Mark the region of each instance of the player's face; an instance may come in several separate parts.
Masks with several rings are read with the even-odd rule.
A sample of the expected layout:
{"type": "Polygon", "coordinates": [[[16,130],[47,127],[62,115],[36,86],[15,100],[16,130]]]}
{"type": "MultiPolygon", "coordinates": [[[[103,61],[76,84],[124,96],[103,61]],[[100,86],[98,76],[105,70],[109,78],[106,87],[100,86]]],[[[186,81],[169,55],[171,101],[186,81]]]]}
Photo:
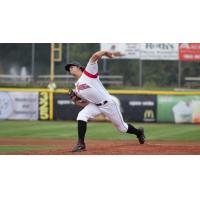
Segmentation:
{"type": "Polygon", "coordinates": [[[76,66],[70,66],[69,71],[71,75],[77,75],[78,72],[79,74],[80,69],[76,66]]]}

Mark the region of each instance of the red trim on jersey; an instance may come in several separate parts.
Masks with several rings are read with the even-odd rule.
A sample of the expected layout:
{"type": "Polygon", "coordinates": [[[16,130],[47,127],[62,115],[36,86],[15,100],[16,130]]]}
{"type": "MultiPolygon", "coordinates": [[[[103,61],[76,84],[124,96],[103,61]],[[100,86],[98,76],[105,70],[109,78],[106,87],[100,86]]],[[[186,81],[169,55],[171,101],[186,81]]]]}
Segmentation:
{"type": "Polygon", "coordinates": [[[91,78],[97,78],[99,74],[97,73],[94,75],[85,70],[82,72],[87,76],[91,78]]]}

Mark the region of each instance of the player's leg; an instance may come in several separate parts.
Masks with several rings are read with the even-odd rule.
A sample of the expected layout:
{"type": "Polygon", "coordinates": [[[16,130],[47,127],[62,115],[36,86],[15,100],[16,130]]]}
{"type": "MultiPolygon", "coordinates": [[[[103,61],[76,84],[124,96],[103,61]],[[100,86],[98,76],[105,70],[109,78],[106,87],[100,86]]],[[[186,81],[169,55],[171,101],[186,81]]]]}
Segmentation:
{"type": "Polygon", "coordinates": [[[135,134],[137,137],[140,144],[144,144],[145,140],[144,130],[145,129],[141,128],[136,129],[132,124],[128,124],[128,128],[127,133],[131,134],[135,134]]]}
{"type": "Polygon", "coordinates": [[[92,104],[88,104],[85,108],[80,111],[77,118],[78,130],[78,140],[77,144],[73,149],[72,151],[74,152],[81,151],[86,149],[85,140],[85,136],[87,129],[87,125],[88,119],[92,119],[93,118],[101,113],[99,109],[96,105],[92,104]]]}
{"type": "Polygon", "coordinates": [[[119,132],[123,133],[127,133],[136,135],[141,145],[142,144],[144,143],[145,136],[144,138],[144,130],[141,128],[138,129],[133,126],[133,125],[125,123],[122,115],[118,104],[114,101],[110,102],[109,102],[103,106],[100,107],[100,109],[104,115],[108,117],[108,118],[118,130],[119,132]]]}

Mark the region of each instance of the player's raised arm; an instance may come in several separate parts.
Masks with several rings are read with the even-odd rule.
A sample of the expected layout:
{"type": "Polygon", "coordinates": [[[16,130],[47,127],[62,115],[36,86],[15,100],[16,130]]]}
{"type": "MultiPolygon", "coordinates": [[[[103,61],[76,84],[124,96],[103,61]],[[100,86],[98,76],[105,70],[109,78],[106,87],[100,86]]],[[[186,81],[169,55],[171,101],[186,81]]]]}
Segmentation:
{"type": "Polygon", "coordinates": [[[125,54],[122,53],[118,51],[113,51],[115,52],[109,51],[99,51],[95,53],[94,53],[90,59],[90,63],[95,63],[100,59],[101,59],[102,56],[105,56],[111,59],[114,57],[121,57],[125,55],[125,54]]]}
{"type": "Polygon", "coordinates": [[[91,57],[83,73],[88,76],[94,78],[94,77],[98,77],[98,65],[97,61],[103,57],[101,56],[105,56],[111,59],[112,58],[116,56],[120,56],[124,55],[122,54],[118,51],[119,52],[105,51],[99,51],[95,53],[94,53],[91,57]]]}
{"type": "Polygon", "coordinates": [[[95,63],[100,59],[101,59],[102,56],[105,56],[109,58],[113,58],[114,53],[113,52],[105,51],[99,51],[95,53],[91,56],[90,61],[90,63],[95,63]]]}

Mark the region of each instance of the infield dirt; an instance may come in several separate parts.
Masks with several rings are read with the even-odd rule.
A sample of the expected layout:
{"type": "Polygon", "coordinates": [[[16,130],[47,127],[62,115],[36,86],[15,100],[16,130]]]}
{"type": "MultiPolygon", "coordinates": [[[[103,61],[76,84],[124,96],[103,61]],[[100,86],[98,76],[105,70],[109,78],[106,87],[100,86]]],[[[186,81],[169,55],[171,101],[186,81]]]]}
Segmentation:
{"type": "Polygon", "coordinates": [[[28,150],[22,151],[23,150],[17,151],[0,151],[0,155],[200,155],[200,142],[180,142],[168,141],[170,142],[162,141],[147,141],[145,144],[141,145],[134,141],[115,141],[87,140],[87,150],[83,152],[75,153],[70,152],[72,148],[75,144],[75,141],[70,140],[58,139],[34,139],[26,138],[28,139],[22,138],[0,138],[0,145],[9,147],[10,146],[21,146],[19,147],[26,146],[46,146],[50,147],[46,150],[32,150],[26,151],[28,150]]]}

